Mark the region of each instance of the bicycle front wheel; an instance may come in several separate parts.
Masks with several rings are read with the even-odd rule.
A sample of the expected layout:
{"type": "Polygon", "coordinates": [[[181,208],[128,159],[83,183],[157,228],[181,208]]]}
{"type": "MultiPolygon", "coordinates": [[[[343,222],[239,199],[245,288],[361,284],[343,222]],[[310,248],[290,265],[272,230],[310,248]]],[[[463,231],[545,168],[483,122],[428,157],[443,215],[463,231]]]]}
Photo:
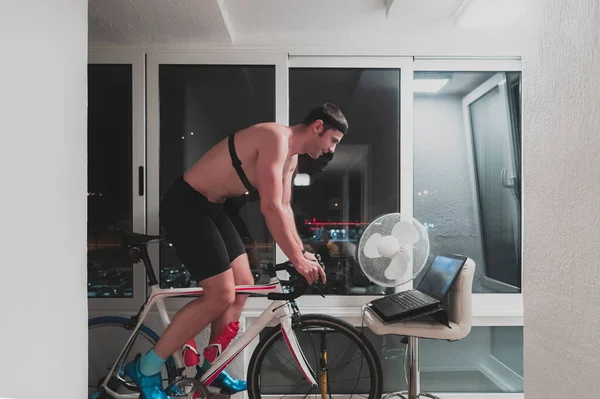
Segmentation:
{"type": "Polygon", "coordinates": [[[383,378],[379,357],[369,340],[353,326],[345,321],[326,315],[302,315],[299,322],[294,323],[293,328],[302,351],[315,376],[318,386],[311,387],[297,365],[285,341],[280,326],[275,327],[263,337],[253,353],[248,369],[248,394],[251,399],[257,399],[270,395],[300,397],[304,398],[311,395],[323,398],[361,396],[371,399],[381,399],[383,378]]]}

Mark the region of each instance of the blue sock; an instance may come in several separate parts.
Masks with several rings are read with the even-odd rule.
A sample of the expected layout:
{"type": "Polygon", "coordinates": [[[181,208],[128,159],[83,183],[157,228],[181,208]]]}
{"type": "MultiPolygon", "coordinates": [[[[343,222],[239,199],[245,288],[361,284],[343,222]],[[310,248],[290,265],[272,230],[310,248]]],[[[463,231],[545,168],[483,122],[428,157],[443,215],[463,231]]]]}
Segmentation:
{"type": "Polygon", "coordinates": [[[166,360],[160,357],[155,353],[153,349],[141,357],[140,362],[140,371],[143,375],[148,376],[154,375],[160,372],[162,367],[166,360]]]}

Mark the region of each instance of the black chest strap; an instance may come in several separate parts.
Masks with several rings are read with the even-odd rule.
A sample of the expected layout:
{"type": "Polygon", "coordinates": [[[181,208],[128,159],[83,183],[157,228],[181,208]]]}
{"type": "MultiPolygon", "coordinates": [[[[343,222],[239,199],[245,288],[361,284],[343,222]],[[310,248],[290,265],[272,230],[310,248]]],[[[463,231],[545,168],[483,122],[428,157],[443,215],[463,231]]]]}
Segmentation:
{"type": "Polygon", "coordinates": [[[246,188],[249,192],[255,190],[255,189],[251,184],[248,179],[242,167],[242,163],[238,157],[235,148],[234,142],[234,138],[235,132],[228,136],[228,142],[229,152],[231,157],[232,163],[240,179],[246,188]]]}

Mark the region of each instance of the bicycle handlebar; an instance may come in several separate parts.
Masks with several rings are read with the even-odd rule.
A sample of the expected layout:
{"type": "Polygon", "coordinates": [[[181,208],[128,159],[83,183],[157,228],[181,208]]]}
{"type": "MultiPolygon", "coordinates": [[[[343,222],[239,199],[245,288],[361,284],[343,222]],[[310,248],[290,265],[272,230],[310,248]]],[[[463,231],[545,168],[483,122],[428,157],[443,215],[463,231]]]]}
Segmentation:
{"type": "MultiPolygon", "coordinates": [[[[267,294],[267,298],[273,300],[280,300],[289,301],[294,300],[306,293],[309,287],[308,281],[301,275],[290,261],[288,261],[274,265],[268,263],[267,268],[271,278],[276,277],[276,271],[287,271],[294,278],[289,280],[279,279],[283,286],[284,285],[292,289],[292,291],[288,293],[271,293],[267,294]]],[[[324,265],[320,260],[320,255],[316,255],[319,265],[324,269],[324,265]]]]}

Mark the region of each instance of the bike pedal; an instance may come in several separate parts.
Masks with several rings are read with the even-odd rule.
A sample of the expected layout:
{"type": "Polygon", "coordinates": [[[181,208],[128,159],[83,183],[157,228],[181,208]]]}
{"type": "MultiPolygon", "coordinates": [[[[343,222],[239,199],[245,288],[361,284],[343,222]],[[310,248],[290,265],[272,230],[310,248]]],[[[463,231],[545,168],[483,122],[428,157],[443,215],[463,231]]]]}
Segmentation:
{"type": "Polygon", "coordinates": [[[209,391],[208,398],[206,399],[229,399],[230,397],[230,395],[225,393],[217,393],[209,391]]]}
{"type": "Polygon", "coordinates": [[[199,381],[194,379],[188,378],[181,378],[172,383],[166,390],[166,391],[170,399],[189,399],[193,398],[206,399],[208,398],[210,393],[206,387],[199,381]]]}

